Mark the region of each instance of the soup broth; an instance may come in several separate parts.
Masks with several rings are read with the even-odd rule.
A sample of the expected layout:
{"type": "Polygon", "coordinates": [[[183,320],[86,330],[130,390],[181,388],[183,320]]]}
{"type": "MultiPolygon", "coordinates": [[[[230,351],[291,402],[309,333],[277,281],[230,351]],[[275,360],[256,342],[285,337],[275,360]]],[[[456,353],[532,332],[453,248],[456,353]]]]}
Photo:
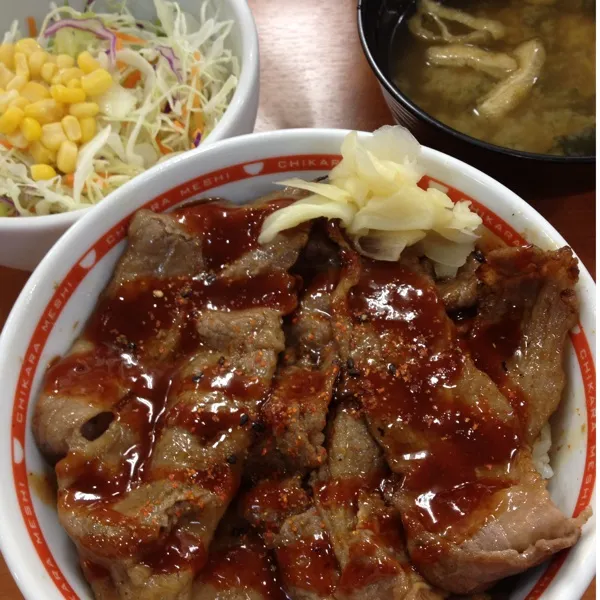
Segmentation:
{"type": "MultiPolygon", "coordinates": [[[[420,107],[439,121],[463,133],[496,145],[527,152],[560,155],[585,156],[595,154],[595,0],[464,0],[443,2],[443,8],[457,9],[468,16],[492,20],[502,25],[502,34],[497,39],[490,34],[487,39],[474,39],[473,29],[461,22],[442,20],[452,40],[425,40],[429,33],[418,37],[409,25],[413,10],[399,23],[391,46],[390,67],[393,79],[398,88],[420,107]],[[526,42],[539,45],[537,59],[542,65],[530,80],[531,85],[527,90],[515,89],[519,99],[509,110],[505,107],[492,116],[483,110],[485,100],[495,95],[499,107],[505,99],[497,96],[503,93],[497,86],[508,87],[508,78],[525,69],[519,57],[520,47],[525,51],[526,42]],[[468,67],[435,63],[430,59],[436,53],[448,53],[453,49],[459,55],[469,54],[468,67]],[[482,56],[501,66],[484,70],[473,66],[482,56]]],[[[427,14],[421,22],[428,32],[439,33],[439,18],[427,14]]]]}

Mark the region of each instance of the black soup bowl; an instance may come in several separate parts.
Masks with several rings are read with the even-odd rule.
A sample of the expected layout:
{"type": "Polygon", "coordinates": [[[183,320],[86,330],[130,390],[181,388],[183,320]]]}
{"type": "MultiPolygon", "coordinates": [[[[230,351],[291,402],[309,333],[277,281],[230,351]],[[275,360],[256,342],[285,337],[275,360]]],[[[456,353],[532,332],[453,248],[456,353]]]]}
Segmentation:
{"type": "Polygon", "coordinates": [[[423,110],[394,85],[391,75],[391,49],[397,35],[408,35],[408,29],[402,26],[404,20],[414,13],[416,0],[358,0],[358,21],[359,35],[366,58],[378,80],[385,100],[395,121],[411,130],[421,143],[462,159],[492,176],[520,193],[533,198],[562,194],[571,194],[595,189],[595,156],[560,156],[530,153],[494,145],[464,134],[442,123],[423,110]]]}

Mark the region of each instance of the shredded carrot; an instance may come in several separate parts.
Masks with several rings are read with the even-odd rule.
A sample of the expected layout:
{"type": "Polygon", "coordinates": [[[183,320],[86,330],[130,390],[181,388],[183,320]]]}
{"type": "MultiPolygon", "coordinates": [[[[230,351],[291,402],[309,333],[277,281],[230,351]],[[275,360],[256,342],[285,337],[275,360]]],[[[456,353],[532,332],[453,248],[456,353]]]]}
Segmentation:
{"type": "Polygon", "coordinates": [[[1,145],[10,150],[11,149],[13,148],[13,145],[9,142],[5,140],[1,140],[0,138],[0,145],[1,145]]]}
{"type": "Polygon", "coordinates": [[[27,19],[28,28],[29,32],[29,36],[32,38],[36,38],[38,35],[37,25],[35,20],[34,17],[30,16],[27,19]]]}
{"type": "Polygon", "coordinates": [[[173,150],[165,145],[157,138],[156,137],[156,142],[160,150],[163,155],[169,154],[173,152],[173,150]]]}
{"type": "Polygon", "coordinates": [[[201,112],[195,112],[193,116],[195,128],[200,130],[204,129],[205,124],[204,120],[203,115],[201,112]]]}
{"type": "Polygon", "coordinates": [[[129,65],[123,61],[117,60],[117,63],[116,63],[119,70],[121,72],[125,71],[127,69],[129,65]]]}
{"type": "Polygon", "coordinates": [[[135,70],[128,75],[123,83],[123,87],[130,89],[135,88],[136,84],[141,80],[141,74],[139,70],[135,70]]]}
{"type": "Polygon", "coordinates": [[[129,34],[113,30],[111,30],[117,38],[117,49],[119,49],[119,42],[125,42],[142,45],[146,45],[146,40],[129,34]]]}
{"type": "MultiPolygon", "coordinates": [[[[194,65],[191,70],[192,76],[199,74],[199,67],[196,65],[194,65]]],[[[199,51],[195,51],[193,54],[194,59],[198,62],[201,58],[199,51]]]]}
{"type": "Polygon", "coordinates": [[[173,123],[176,128],[182,130],[185,128],[183,124],[179,121],[178,120],[174,120],[173,123]]]}
{"type": "Polygon", "coordinates": [[[63,177],[63,183],[68,186],[71,187],[73,187],[74,183],[74,174],[71,173],[64,176],[63,177]]]}

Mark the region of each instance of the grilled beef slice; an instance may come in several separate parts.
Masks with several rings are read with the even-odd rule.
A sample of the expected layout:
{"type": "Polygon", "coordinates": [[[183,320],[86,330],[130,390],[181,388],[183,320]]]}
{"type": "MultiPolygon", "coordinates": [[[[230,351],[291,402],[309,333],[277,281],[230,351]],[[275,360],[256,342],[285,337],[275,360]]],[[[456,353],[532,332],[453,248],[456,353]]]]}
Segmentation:
{"type": "MultiPolygon", "coordinates": [[[[340,284],[334,293],[332,309],[340,356],[346,363],[343,374],[346,393],[357,398],[365,412],[371,433],[382,447],[390,468],[401,476],[393,501],[402,514],[411,560],[432,584],[454,593],[472,593],[486,589],[497,580],[540,563],[554,552],[576,543],[586,516],[568,520],[553,504],[539,475],[533,469],[531,455],[517,413],[489,376],[478,369],[461,342],[432,281],[409,265],[380,263],[363,259],[346,245],[343,255],[343,268],[340,284]]],[[[338,231],[333,236],[344,246],[345,242],[338,231]]]]}
{"type": "Polygon", "coordinates": [[[287,600],[274,563],[273,557],[257,534],[250,527],[248,523],[237,515],[235,510],[230,509],[219,525],[210,547],[207,564],[194,582],[192,600],[287,600]]]}
{"type": "Polygon", "coordinates": [[[525,438],[528,443],[533,442],[560,402],[566,379],[563,364],[566,338],[569,331],[577,322],[578,306],[574,288],[578,278],[577,261],[569,247],[553,251],[544,251],[531,247],[497,249],[487,254],[487,261],[478,272],[482,287],[479,309],[471,329],[468,344],[477,366],[491,377],[512,402],[525,430],[525,438]]]}
{"type": "Polygon", "coordinates": [[[295,279],[287,273],[307,239],[304,229],[282,234],[266,247],[259,247],[256,241],[263,218],[277,205],[265,204],[238,208],[210,202],[186,208],[169,215],[157,215],[141,210],[130,226],[130,243],[73,352],[50,370],[37,408],[35,434],[42,450],[61,459],[57,466],[60,521],[77,545],[86,572],[98,598],[179,599],[190,598],[193,578],[206,562],[206,552],[217,525],[237,489],[246,454],[252,440],[251,425],[268,390],[284,343],[281,320],[296,307],[295,279]],[[66,425],[55,422],[64,413],[66,425]]]}
{"type": "Polygon", "coordinates": [[[439,600],[445,596],[431,588],[409,563],[398,510],[385,504],[382,495],[389,472],[381,450],[370,434],[360,411],[350,404],[342,404],[335,409],[328,429],[327,461],[312,480],[316,506],[330,535],[334,552],[340,566],[340,578],[334,593],[335,600],[439,600]]]}
{"type": "Polygon", "coordinates": [[[299,306],[286,329],[286,350],[274,380],[270,396],[263,406],[262,412],[265,423],[273,437],[273,445],[287,463],[288,468],[302,470],[315,468],[323,464],[325,452],[323,445],[327,413],[338,371],[338,357],[331,327],[330,299],[339,275],[337,245],[331,243],[322,222],[317,222],[312,228],[309,239],[294,268],[294,272],[302,278],[303,288],[299,306]]]}

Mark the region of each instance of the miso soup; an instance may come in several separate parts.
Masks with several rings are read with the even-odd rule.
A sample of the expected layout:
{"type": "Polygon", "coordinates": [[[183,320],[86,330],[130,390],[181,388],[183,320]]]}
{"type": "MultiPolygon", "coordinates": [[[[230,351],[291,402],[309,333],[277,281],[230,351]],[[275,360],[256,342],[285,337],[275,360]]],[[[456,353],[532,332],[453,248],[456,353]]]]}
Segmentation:
{"type": "Polygon", "coordinates": [[[595,0],[457,0],[440,3],[433,0],[418,0],[398,25],[391,48],[390,66],[393,79],[398,88],[425,112],[456,130],[489,143],[522,151],[558,155],[587,156],[595,154],[595,0]]]}

